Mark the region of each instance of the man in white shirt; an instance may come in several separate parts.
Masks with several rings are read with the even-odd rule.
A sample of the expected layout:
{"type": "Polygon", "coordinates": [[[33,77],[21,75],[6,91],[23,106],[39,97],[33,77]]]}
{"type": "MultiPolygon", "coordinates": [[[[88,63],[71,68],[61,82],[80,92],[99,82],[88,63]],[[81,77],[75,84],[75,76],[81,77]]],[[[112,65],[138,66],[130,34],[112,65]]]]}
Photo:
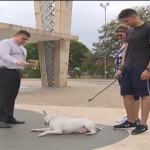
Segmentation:
{"type": "Polygon", "coordinates": [[[23,30],[19,30],[14,37],[10,39],[5,39],[1,41],[0,42],[0,128],[10,128],[12,127],[8,124],[23,124],[26,122],[16,120],[13,115],[14,115],[14,108],[15,100],[17,96],[19,91],[21,78],[20,71],[24,69],[25,65],[27,65],[26,58],[27,52],[25,48],[23,46],[30,37],[30,35],[27,31],[23,30]]]}

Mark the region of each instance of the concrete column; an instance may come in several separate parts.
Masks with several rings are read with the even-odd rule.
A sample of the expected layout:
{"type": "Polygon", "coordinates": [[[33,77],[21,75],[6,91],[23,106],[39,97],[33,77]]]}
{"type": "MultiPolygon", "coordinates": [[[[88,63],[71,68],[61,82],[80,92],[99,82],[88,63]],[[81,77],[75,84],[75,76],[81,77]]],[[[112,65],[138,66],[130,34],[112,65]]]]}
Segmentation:
{"type": "MultiPolygon", "coordinates": [[[[60,41],[55,41],[54,48],[54,65],[55,63],[54,72],[54,86],[62,87],[63,86],[67,86],[68,67],[69,55],[70,41],[63,41],[63,39],[60,41]]],[[[73,2],[71,1],[56,1],[55,8],[55,32],[57,32],[67,34],[71,34],[71,28],[72,10],[72,6],[73,2]]]]}
{"type": "MultiPolygon", "coordinates": [[[[68,67],[69,53],[70,41],[64,41],[63,39],[59,41],[50,42],[52,41],[46,42],[38,42],[39,53],[39,57],[41,72],[41,76],[42,86],[46,87],[50,86],[54,86],[58,87],[67,86],[68,67]]],[[[65,34],[70,35],[71,31],[72,6],[73,2],[71,1],[55,1],[55,22],[51,23],[51,18],[49,11],[51,11],[50,9],[50,5],[51,1],[34,1],[35,12],[36,28],[50,31],[54,31],[56,32],[65,34]],[[53,29],[52,25],[55,25],[55,29],[53,29]],[[44,8],[41,10],[42,6],[44,8]]]]}
{"type": "MultiPolygon", "coordinates": [[[[38,46],[39,60],[40,65],[41,77],[41,82],[43,87],[47,87],[48,86],[47,81],[46,67],[45,62],[44,46],[44,42],[38,42],[38,46]]],[[[40,1],[34,1],[35,16],[36,28],[38,29],[42,29],[41,15],[40,8],[40,1]]]]}
{"type": "MultiPolygon", "coordinates": [[[[42,41],[38,42],[39,62],[40,62],[41,74],[41,78],[42,86],[45,87],[49,87],[54,85],[54,42],[52,41],[42,41]]],[[[53,32],[55,27],[55,25],[53,21],[55,19],[51,18],[55,15],[50,14],[55,12],[56,11],[51,9],[54,7],[50,4],[52,4],[52,1],[34,1],[35,14],[36,28],[39,29],[45,30],[53,32]]]]}

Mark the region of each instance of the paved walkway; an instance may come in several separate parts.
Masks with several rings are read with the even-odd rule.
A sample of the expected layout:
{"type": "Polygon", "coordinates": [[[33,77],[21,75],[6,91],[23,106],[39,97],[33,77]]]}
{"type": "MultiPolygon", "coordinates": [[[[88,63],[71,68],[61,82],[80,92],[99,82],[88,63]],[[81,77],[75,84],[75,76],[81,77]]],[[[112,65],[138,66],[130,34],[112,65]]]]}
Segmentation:
{"type": "MultiPolygon", "coordinates": [[[[119,86],[115,85],[111,87],[94,99],[91,103],[87,103],[84,107],[73,107],[84,102],[93,96],[102,89],[109,84],[99,84],[105,81],[98,82],[100,83],[91,81],[71,80],[68,81],[68,87],[62,88],[41,88],[40,81],[35,79],[29,80],[26,79],[22,81],[21,90],[18,97],[16,107],[18,109],[31,110],[36,112],[41,113],[43,109],[49,112],[58,111],[62,116],[71,117],[82,117],[93,120],[98,124],[102,124],[110,126],[116,124],[115,120],[124,116],[125,116],[125,110],[124,110],[121,96],[119,94],[119,86]]],[[[148,134],[140,135],[136,136],[130,135],[125,139],[117,143],[107,146],[95,149],[96,150],[149,150],[150,146],[150,133],[146,133],[148,134]]],[[[150,128],[150,120],[148,120],[148,124],[150,128]]],[[[130,129],[129,132],[130,134],[130,129]]]]}
{"type": "MultiPolygon", "coordinates": [[[[59,88],[40,88],[41,84],[39,80],[34,79],[31,81],[26,79],[22,81],[21,91],[19,94],[17,102],[19,104],[34,104],[58,106],[77,106],[85,102],[96,94],[101,90],[107,86],[107,84],[111,83],[113,80],[108,81],[102,80],[100,82],[97,80],[70,80],[68,81],[68,85],[67,87],[59,88]]],[[[120,95],[119,86],[115,86],[117,85],[115,84],[116,85],[109,88],[105,91],[99,95],[92,101],[81,106],[96,107],[119,108],[123,108],[123,103],[122,98],[120,95]]]]}

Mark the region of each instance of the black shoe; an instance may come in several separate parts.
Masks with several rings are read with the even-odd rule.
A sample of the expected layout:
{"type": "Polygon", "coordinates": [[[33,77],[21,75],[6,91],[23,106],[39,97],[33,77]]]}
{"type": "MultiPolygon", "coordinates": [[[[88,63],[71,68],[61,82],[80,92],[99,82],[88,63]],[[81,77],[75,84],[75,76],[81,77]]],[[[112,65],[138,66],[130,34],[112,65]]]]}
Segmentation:
{"type": "Polygon", "coordinates": [[[0,121],[0,128],[11,128],[11,126],[2,121],[0,121]]]}
{"type": "Polygon", "coordinates": [[[147,132],[148,132],[148,126],[146,125],[147,126],[139,124],[135,129],[131,131],[131,133],[132,135],[143,134],[147,132]]]}
{"type": "Polygon", "coordinates": [[[114,125],[113,128],[116,129],[131,129],[136,127],[137,125],[136,121],[135,123],[132,123],[127,120],[127,121],[123,123],[118,125],[114,125]]]}
{"type": "Polygon", "coordinates": [[[19,121],[14,118],[12,119],[8,119],[6,122],[6,123],[11,124],[24,124],[26,122],[24,121],[19,121]]]}

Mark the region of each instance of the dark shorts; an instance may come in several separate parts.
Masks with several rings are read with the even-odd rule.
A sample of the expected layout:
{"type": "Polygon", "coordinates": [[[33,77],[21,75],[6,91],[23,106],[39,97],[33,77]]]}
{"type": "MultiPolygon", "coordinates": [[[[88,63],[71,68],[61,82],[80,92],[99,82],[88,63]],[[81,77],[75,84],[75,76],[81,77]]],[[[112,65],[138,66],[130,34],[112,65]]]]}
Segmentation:
{"type": "MultiPolygon", "coordinates": [[[[133,95],[135,101],[141,100],[140,99],[140,97],[135,95],[133,95]]],[[[123,80],[119,79],[118,78],[118,82],[121,88],[121,81],[123,80]]]]}
{"type": "Polygon", "coordinates": [[[141,76],[142,72],[147,68],[145,67],[125,67],[123,71],[121,82],[121,94],[122,96],[131,95],[135,95],[139,97],[143,97],[148,96],[150,95],[150,80],[141,80],[141,76]]]}

